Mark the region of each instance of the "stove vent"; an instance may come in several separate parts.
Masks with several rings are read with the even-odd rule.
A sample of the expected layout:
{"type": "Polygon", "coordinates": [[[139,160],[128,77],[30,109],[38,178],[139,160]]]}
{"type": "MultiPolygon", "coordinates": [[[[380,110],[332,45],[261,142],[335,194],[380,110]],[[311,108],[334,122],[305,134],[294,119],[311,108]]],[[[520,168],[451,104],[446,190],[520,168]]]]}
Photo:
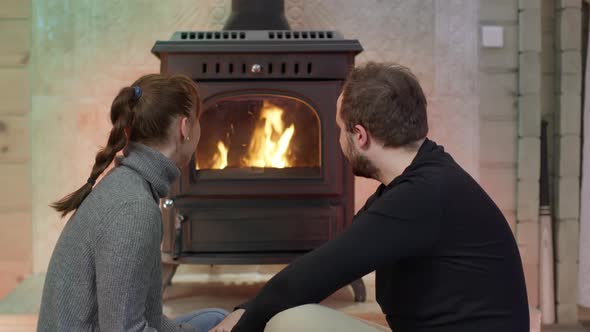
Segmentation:
{"type": "Polygon", "coordinates": [[[334,39],[335,35],[334,31],[268,31],[268,39],[306,39],[304,40],[313,39],[334,39]]]}
{"type": "Polygon", "coordinates": [[[230,40],[234,41],[245,40],[255,40],[259,41],[270,40],[336,40],[343,39],[339,33],[334,31],[301,31],[279,30],[273,31],[185,31],[177,32],[172,36],[172,40],[187,41],[191,41],[195,40],[202,41],[217,41],[230,40]]]}

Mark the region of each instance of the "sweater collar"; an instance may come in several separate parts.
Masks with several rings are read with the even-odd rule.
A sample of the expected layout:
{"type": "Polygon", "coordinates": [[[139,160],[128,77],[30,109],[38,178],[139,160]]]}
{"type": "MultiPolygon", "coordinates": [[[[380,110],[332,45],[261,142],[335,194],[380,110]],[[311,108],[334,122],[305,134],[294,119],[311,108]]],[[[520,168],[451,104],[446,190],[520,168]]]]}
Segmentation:
{"type": "Polygon", "coordinates": [[[440,152],[444,153],[444,148],[438,145],[433,141],[427,138],[425,138],[416,155],[411,163],[403,172],[387,185],[381,185],[379,189],[383,190],[392,188],[406,177],[410,172],[423,165],[423,162],[433,153],[440,152]]]}
{"type": "Polygon", "coordinates": [[[159,152],[143,144],[131,141],[123,151],[124,156],[119,163],[134,170],[149,183],[158,199],[168,195],[172,182],[180,175],[180,171],[174,162],[159,152]]]}

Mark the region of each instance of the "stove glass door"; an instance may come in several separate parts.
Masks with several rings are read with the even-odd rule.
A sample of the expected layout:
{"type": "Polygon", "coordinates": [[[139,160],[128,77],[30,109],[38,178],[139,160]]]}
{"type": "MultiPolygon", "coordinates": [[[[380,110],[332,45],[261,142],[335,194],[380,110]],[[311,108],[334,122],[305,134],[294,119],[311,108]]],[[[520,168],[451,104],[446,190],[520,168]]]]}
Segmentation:
{"type": "Polygon", "coordinates": [[[276,95],[248,94],[221,98],[209,104],[200,117],[201,129],[201,138],[195,156],[195,165],[199,178],[204,179],[308,178],[321,178],[321,130],[320,121],[316,112],[310,105],[296,98],[276,95]]]}

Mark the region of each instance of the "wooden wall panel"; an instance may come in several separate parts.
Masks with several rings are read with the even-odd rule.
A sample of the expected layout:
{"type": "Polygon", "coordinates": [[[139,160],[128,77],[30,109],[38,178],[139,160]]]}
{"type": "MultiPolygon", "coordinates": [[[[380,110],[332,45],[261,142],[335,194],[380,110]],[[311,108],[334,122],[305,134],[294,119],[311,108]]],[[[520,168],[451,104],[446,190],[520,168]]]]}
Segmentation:
{"type": "Polygon", "coordinates": [[[30,18],[31,14],[31,0],[0,0],[0,19],[30,18]]]}
{"type": "Polygon", "coordinates": [[[28,64],[29,60],[31,35],[31,24],[30,20],[26,19],[24,20],[0,20],[0,45],[2,45],[2,50],[0,50],[0,66],[22,66],[28,64]]]}
{"type": "MultiPolygon", "coordinates": [[[[16,68],[0,68],[0,115],[9,114],[28,114],[30,110],[30,106],[29,71],[27,67],[16,68]]],[[[0,60],[1,62],[3,52],[0,50],[0,60]]]]}
{"type": "Polygon", "coordinates": [[[31,186],[30,163],[0,163],[0,213],[5,212],[15,212],[30,211],[31,207],[31,186]]]}
{"type": "Polygon", "coordinates": [[[30,160],[30,155],[31,151],[30,147],[29,126],[30,128],[28,115],[6,116],[0,115],[0,162],[25,162],[30,160]]]}

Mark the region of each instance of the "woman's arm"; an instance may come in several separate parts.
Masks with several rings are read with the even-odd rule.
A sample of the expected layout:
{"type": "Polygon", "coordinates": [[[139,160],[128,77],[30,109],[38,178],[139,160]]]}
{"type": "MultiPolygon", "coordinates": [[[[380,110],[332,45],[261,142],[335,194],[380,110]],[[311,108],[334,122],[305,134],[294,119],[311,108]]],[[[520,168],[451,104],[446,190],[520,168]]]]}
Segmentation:
{"type": "Polygon", "coordinates": [[[156,267],[157,259],[160,252],[160,236],[159,213],[158,209],[143,202],[138,201],[124,204],[111,213],[110,223],[98,240],[95,253],[96,275],[96,287],[98,302],[98,317],[100,329],[106,331],[156,331],[160,326],[150,326],[145,316],[146,301],[151,287],[152,270],[156,267]]]}

